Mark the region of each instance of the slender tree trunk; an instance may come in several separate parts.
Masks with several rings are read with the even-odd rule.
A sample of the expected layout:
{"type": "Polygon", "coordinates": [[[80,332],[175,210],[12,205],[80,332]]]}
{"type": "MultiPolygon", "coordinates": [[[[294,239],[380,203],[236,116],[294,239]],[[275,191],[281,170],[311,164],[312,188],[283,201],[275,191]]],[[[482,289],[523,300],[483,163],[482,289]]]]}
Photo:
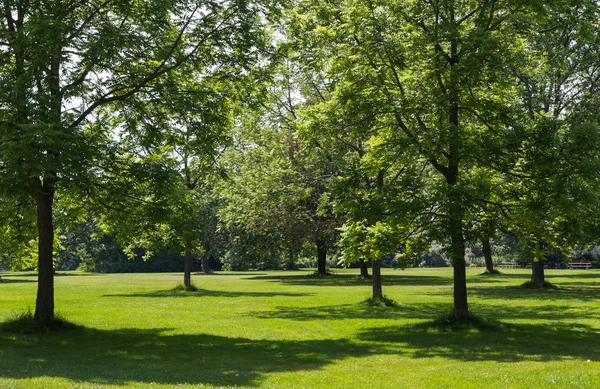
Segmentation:
{"type": "Polygon", "coordinates": [[[186,290],[192,289],[191,288],[191,278],[192,258],[192,254],[189,250],[185,252],[184,259],[184,286],[186,290]]]}
{"type": "Polygon", "coordinates": [[[202,269],[204,274],[211,274],[212,272],[210,268],[210,256],[208,255],[204,255],[202,259],[202,269]]]}
{"type": "Polygon", "coordinates": [[[210,240],[209,241],[205,244],[205,249],[204,253],[202,257],[202,265],[201,263],[203,273],[206,274],[211,274],[212,272],[210,268],[211,245],[210,240]]]}
{"type": "Polygon", "coordinates": [[[327,249],[326,242],[323,240],[319,239],[316,241],[317,255],[317,272],[322,275],[326,275],[327,274],[326,265],[326,259],[327,249]]]}
{"type": "Polygon", "coordinates": [[[381,260],[372,260],[372,271],[373,289],[373,293],[372,298],[374,301],[383,299],[382,287],[381,272],[381,260]]]}
{"type": "Polygon", "coordinates": [[[369,277],[368,268],[368,260],[360,260],[360,268],[361,276],[365,278],[367,278],[369,277]]]}
{"type": "Polygon", "coordinates": [[[54,189],[50,179],[43,186],[40,180],[36,178],[37,188],[37,224],[39,237],[38,238],[38,288],[34,318],[37,323],[44,324],[50,323],[54,317],[54,281],[53,258],[54,226],[53,228],[53,203],[54,189]]]}
{"type": "Polygon", "coordinates": [[[532,267],[531,282],[534,283],[539,284],[543,284],[545,281],[544,265],[544,261],[540,260],[537,260],[532,262],[532,267]]]}
{"type": "Polygon", "coordinates": [[[490,237],[488,234],[484,234],[483,238],[482,239],[482,246],[485,262],[486,269],[489,274],[493,273],[494,271],[493,263],[492,258],[492,253],[490,241],[490,237]]]}
{"type": "Polygon", "coordinates": [[[453,235],[451,239],[451,248],[453,252],[454,282],[454,311],[459,318],[466,319],[468,316],[467,289],[466,284],[466,270],[464,254],[464,248],[465,244],[462,232],[453,235]]]}
{"type": "Polygon", "coordinates": [[[285,265],[287,271],[288,270],[292,270],[295,268],[296,264],[296,260],[297,254],[293,244],[290,244],[288,255],[288,259],[285,265]]]}

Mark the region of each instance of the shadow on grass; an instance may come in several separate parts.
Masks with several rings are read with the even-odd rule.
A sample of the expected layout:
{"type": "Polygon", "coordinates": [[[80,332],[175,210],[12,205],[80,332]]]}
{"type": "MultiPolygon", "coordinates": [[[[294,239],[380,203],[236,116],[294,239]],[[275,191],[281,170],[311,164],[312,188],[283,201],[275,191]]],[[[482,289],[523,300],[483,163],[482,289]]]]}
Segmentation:
{"type": "MultiPolygon", "coordinates": [[[[452,308],[451,302],[445,303],[427,303],[405,304],[399,303],[395,306],[371,306],[363,302],[359,304],[345,304],[302,308],[280,307],[272,311],[257,311],[248,313],[249,316],[265,319],[284,319],[298,321],[327,320],[352,320],[356,319],[365,320],[404,320],[408,319],[423,320],[435,320],[452,308]]],[[[509,319],[521,319],[532,318],[551,322],[569,320],[592,319],[600,319],[600,312],[583,309],[577,305],[571,307],[551,304],[519,305],[489,305],[484,304],[471,304],[471,312],[487,320],[494,321],[509,319]]]]}
{"type": "Polygon", "coordinates": [[[553,288],[540,288],[536,289],[526,288],[521,285],[515,286],[504,286],[484,287],[472,286],[468,289],[470,294],[481,296],[486,298],[503,299],[518,299],[553,300],[569,299],[585,301],[596,301],[600,295],[600,285],[596,286],[589,283],[566,283],[562,282],[557,284],[553,288]]]}
{"type": "Polygon", "coordinates": [[[281,296],[290,297],[299,297],[310,296],[313,294],[307,293],[272,292],[234,292],[210,290],[198,288],[197,290],[193,291],[176,290],[172,289],[158,291],[145,293],[121,294],[106,294],[101,297],[147,297],[151,298],[170,297],[181,298],[204,297],[223,297],[228,298],[251,297],[277,297],[281,296]]]}
{"type": "MultiPolygon", "coordinates": [[[[251,277],[250,280],[277,282],[290,285],[313,286],[359,286],[372,285],[372,279],[350,274],[335,274],[326,277],[320,276],[314,276],[310,275],[272,275],[251,277]]],[[[443,277],[423,275],[392,275],[386,274],[382,276],[382,282],[384,286],[391,286],[395,285],[402,286],[433,286],[448,285],[452,283],[452,279],[448,277],[443,277]]]]}
{"type": "Polygon", "coordinates": [[[6,276],[2,276],[2,281],[0,281],[0,287],[2,284],[17,283],[36,283],[37,281],[37,279],[32,279],[12,278],[7,278],[6,276]]]}
{"type": "Polygon", "coordinates": [[[266,319],[286,319],[300,321],[325,320],[375,319],[434,319],[442,312],[446,311],[451,305],[442,303],[428,304],[408,304],[410,305],[398,304],[395,306],[374,306],[365,301],[359,304],[347,304],[328,306],[301,308],[278,307],[276,311],[261,311],[249,313],[250,316],[266,319]]]}
{"type": "Polygon", "coordinates": [[[557,361],[577,359],[598,361],[600,336],[595,329],[578,324],[538,325],[505,325],[493,330],[444,331],[429,322],[416,325],[367,328],[357,334],[357,340],[257,340],[201,334],[197,335],[168,334],[169,328],[145,330],[135,329],[100,330],[82,328],[66,334],[18,335],[0,332],[0,341],[2,345],[0,377],[12,379],[43,377],[60,377],[74,381],[110,385],[124,385],[130,382],[148,383],[152,382],[174,386],[183,384],[225,386],[243,386],[258,387],[269,373],[317,370],[350,357],[366,357],[374,355],[395,355],[413,358],[443,358],[461,361],[494,361],[508,363],[523,361],[557,361]]]}
{"type": "Polygon", "coordinates": [[[255,272],[247,271],[249,272],[231,271],[214,271],[208,274],[201,272],[197,272],[191,273],[195,276],[203,276],[201,277],[208,276],[236,276],[238,277],[243,276],[241,277],[250,276],[258,276],[265,275],[268,273],[260,272],[255,272]]]}
{"type": "Polygon", "coordinates": [[[600,282],[600,269],[584,270],[577,270],[563,269],[556,272],[557,273],[553,272],[546,276],[551,283],[553,277],[560,278],[564,278],[587,279],[596,279],[600,282]]]}
{"type": "MultiPolygon", "coordinates": [[[[69,272],[55,272],[54,277],[75,277],[98,276],[105,276],[109,274],[105,273],[91,273],[69,272]]],[[[15,277],[24,278],[38,278],[38,273],[29,271],[27,272],[12,272],[0,273],[0,276],[4,277],[17,278],[15,277]]]]}
{"type": "Polygon", "coordinates": [[[224,386],[259,386],[267,373],[316,370],[345,358],[388,353],[379,344],[358,343],[347,340],[321,340],[287,341],[256,340],[210,335],[173,335],[165,334],[168,328],[148,330],[134,329],[102,330],[82,329],[74,333],[18,336],[0,332],[0,342],[2,349],[0,356],[0,377],[16,379],[39,377],[60,377],[80,382],[113,385],[123,385],[129,382],[148,383],[152,382],[170,385],[186,384],[224,386]]]}
{"type": "Polygon", "coordinates": [[[364,329],[357,337],[364,341],[381,343],[383,345],[395,344],[400,346],[401,352],[412,358],[431,358],[438,357],[464,361],[493,361],[502,362],[535,361],[555,361],[575,359],[598,361],[600,357],[600,349],[596,346],[600,340],[600,335],[595,328],[579,324],[532,325],[534,324],[502,325],[496,329],[453,331],[440,329],[431,322],[427,322],[411,326],[374,328],[364,329]]]}

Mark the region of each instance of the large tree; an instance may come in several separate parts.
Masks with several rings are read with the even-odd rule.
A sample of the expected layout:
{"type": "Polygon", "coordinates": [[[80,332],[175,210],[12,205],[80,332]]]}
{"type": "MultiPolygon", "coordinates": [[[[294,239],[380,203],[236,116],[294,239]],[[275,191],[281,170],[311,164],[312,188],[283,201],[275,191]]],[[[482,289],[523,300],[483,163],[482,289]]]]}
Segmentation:
{"type": "MultiPolygon", "coordinates": [[[[254,2],[218,0],[213,2],[148,0],[144,1],[50,1],[8,0],[2,2],[3,14],[0,24],[0,137],[2,145],[0,152],[3,190],[36,199],[38,238],[38,291],[34,318],[41,323],[47,323],[54,318],[54,297],[52,256],[54,235],[53,208],[58,194],[64,198],[102,176],[102,162],[113,155],[110,150],[119,139],[122,128],[108,129],[101,126],[86,126],[96,120],[99,109],[117,102],[127,101],[153,82],[192,60],[202,60],[210,63],[218,53],[240,52],[239,44],[256,27],[257,13],[254,2]]],[[[246,51],[250,53],[252,45],[248,44],[246,51]]]]}
{"type": "MultiPolygon", "coordinates": [[[[422,179],[413,181],[430,199],[435,216],[427,232],[431,239],[449,241],[448,253],[454,268],[454,312],[459,320],[468,319],[468,310],[465,265],[465,247],[473,221],[473,215],[487,203],[487,194],[479,191],[482,180],[489,180],[482,167],[486,159],[503,152],[498,149],[489,150],[485,146],[490,138],[510,136],[510,126],[520,110],[515,76],[510,73],[510,65],[523,54],[525,46],[521,37],[522,18],[535,9],[536,2],[490,1],[369,1],[317,2],[308,0],[301,2],[297,12],[307,34],[324,45],[332,46],[331,70],[345,81],[341,85],[351,97],[349,101],[368,100],[378,121],[377,127],[390,134],[387,139],[402,148],[402,154],[411,164],[423,166],[422,179]],[[484,150],[493,153],[484,156],[484,150]]],[[[410,213],[418,210],[408,203],[405,212],[410,213]]]]}
{"type": "Polygon", "coordinates": [[[518,88],[522,109],[510,137],[505,137],[500,147],[511,153],[488,163],[503,172],[507,184],[504,198],[513,205],[509,212],[509,224],[517,233],[533,259],[531,282],[544,285],[544,261],[547,247],[567,249],[584,244],[586,240],[594,241],[597,222],[594,215],[598,207],[598,168],[600,161],[599,102],[600,88],[600,68],[597,63],[600,44],[597,32],[600,9],[597,1],[556,1],[547,6],[535,17],[527,17],[529,34],[523,36],[527,54],[513,62],[512,71],[518,81],[518,88]]]}

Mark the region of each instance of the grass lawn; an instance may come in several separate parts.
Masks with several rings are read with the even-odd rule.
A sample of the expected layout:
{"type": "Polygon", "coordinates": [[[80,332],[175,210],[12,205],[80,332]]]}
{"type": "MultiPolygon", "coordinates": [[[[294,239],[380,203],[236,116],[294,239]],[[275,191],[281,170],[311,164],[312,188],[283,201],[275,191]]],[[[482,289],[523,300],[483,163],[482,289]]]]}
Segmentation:
{"type": "MultiPolygon", "coordinates": [[[[546,270],[547,279],[558,287],[554,289],[534,290],[518,287],[530,277],[527,269],[505,269],[500,276],[480,276],[482,269],[468,268],[470,310],[501,325],[489,329],[443,330],[432,325],[432,320],[452,306],[452,269],[433,269],[383,270],[384,294],[398,303],[398,307],[372,307],[362,302],[370,296],[370,283],[357,277],[358,269],[340,271],[333,277],[309,277],[310,271],[229,273],[193,276],[198,292],[172,291],[182,278],[180,274],[125,274],[111,275],[66,273],[55,276],[57,311],[83,328],[68,333],[18,334],[0,331],[0,388],[210,388],[231,387],[302,388],[600,388],[600,270],[546,270]]],[[[0,285],[0,322],[35,304],[36,278],[32,273],[3,273],[0,285]]]]}

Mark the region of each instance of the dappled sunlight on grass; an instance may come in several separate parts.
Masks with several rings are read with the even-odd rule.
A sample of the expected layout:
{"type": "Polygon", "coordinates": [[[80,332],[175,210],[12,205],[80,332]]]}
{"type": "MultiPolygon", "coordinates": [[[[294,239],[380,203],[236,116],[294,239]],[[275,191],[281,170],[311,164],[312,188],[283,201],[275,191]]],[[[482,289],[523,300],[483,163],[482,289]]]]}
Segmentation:
{"type": "MultiPolygon", "coordinates": [[[[457,387],[590,388],[600,381],[600,300],[600,271],[548,271],[547,276],[556,289],[522,289],[530,273],[525,269],[508,269],[499,275],[481,276],[481,269],[467,268],[470,309],[480,321],[461,327],[440,325],[440,315],[450,310],[452,302],[452,273],[450,268],[397,270],[383,269],[383,291],[395,304],[367,304],[372,282],[359,277],[358,269],[336,270],[336,275],[311,278],[309,270],[286,272],[220,273],[192,277],[198,291],[173,290],[181,282],[182,274],[126,274],[93,276],[78,274],[56,278],[57,306],[66,318],[78,325],[77,330],[65,333],[23,334],[0,330],[0,387],[22,388],[174,388],[267,387],[314,388],[377,387],[402,388],[457,387]]],[[[35,302],[35,276],[5,273],[0,288],[0,319],[4,320],[35,302]]]]}

